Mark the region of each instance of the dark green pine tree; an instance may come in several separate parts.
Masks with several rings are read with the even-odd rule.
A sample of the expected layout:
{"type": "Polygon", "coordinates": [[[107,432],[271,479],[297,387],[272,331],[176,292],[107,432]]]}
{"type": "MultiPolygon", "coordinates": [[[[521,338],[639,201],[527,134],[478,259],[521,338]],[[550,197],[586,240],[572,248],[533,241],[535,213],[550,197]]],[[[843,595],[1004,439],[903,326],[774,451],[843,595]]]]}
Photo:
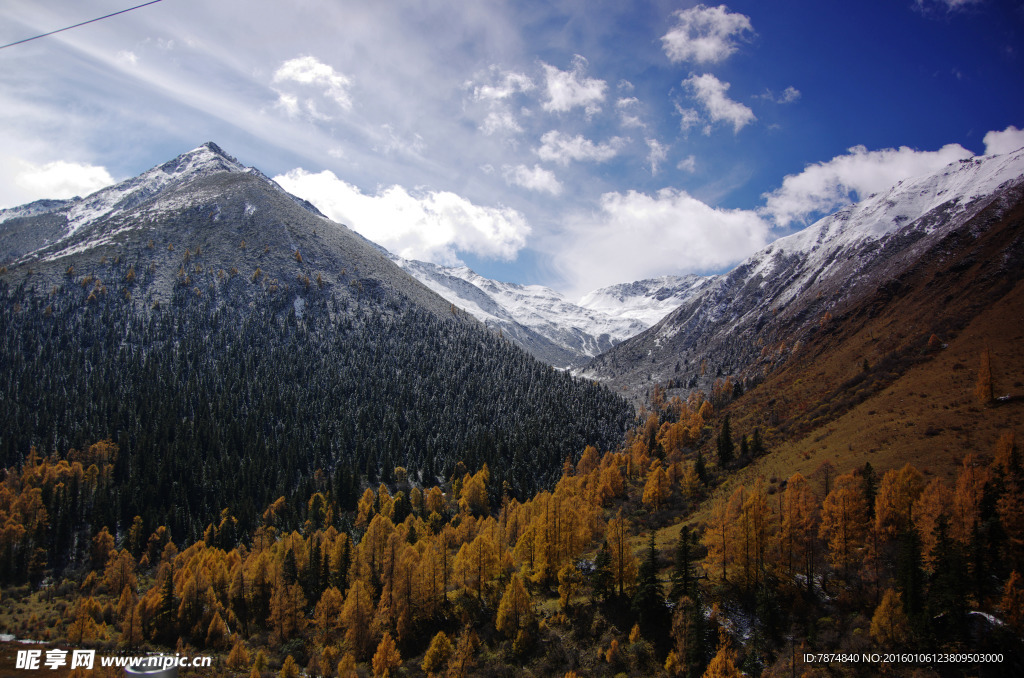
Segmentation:
{"type": "Polygon", "coordinates": [[[331,571],[330,576],[330,584],[335,587],[340,591],[345,592],[348,587],[348,572],[351,561],[351,554],[350,543],[347,538],[341,538],[341,545],[338,547],[340,551],[338,559],[337,568],[331,571]]]}
{"type": "Polygon", "coordinates": [[[694,595],[694,583],[693,568],[695,560],[693,534],[690,528],[684,525],[681,529],[677,542],[674,557],[674,565],[672,573],[672,586],[670,592],[670,599],[676,601],[694,595]]]}
{"type": "Polygon", "coordinates": [[[658,578],[658,557],[655,539],[655,531],[651,529],[647,552],[638,570],[637,589],[632,601],[632,609],[639,619],[641,624],[649,628],[655,628],[664,623],[665,603],[661,583],[658,578]]]}
{"type": "Polygon", "coordinates": [[[697,476],[703,485],[708,485],[708,477],[706,465],[702,451],[698,450],[697,457],[696,457],[694,469],[697,476]]]}
{"type": "Polygon", "coordinates": [[[320,541],[319,537],[312,537],[309,541],[307,560],[307,565],[303,584],[304,592],[308,600],[314,601],[319,600],[324,588],[321,577],[321,565],[322,561],[320,541]]]}
{"type": "Polygon", "coordinates": [[[178,603],[174,595],[174,572],[173,561],[166,570],[166,574],[160,585],[160,603],[154,620],[158,637],[164,644],[174,644],[177,634],[176,623],[178,603]]]}
{"type": "Polygon", "coordinates": [[[294,552],[290,545],[285,553],[282,563],[282,567],[281,574],[285,584],[290,585],[295,583],[298,579],[297,564],[294,552]]]}
{"type": "Polygon", "coordinates": [[[759,427],[755,427],[752,433],[750,449],[751,455],[755,458],[763,456],[766,452],[759,427]]]}
{"type": "Polygon", "coordinates": [[[967,587],[969,582],[967,570],[967,563],[963,548],[958,541],[950,537],[947,517],[941,514],[935,528],[936,540],[933,552],[934,563],[929,582],[926,604],[929,619],[933,621],[934,631],[938,637],[950,639],[959,636],[962,632],[967,610],[967,587]]]}
{"type": "Polygon", "coordinates": [[[609,545],[605,540],[594,561],[594,570],[592,576],[592,589],[595,598],[606,600],[612,595],[614,589],[613,584],[614,581],[611,566],[612,560],[609,545]]]}
{"type": "Polygon", "coordinates": [[[874,506],[878,488],[878,477],[870,462],[866,462],[861,473],[861,480],[864,494],[868,510],[868,517],[873,520],[874,516],[874,506]]]}
{"type": "Polygon", "coordinates": [[[727,413],[723,420],[722,426],[717,441],[717,449],[719,466],[723,468],[727,467],[733,460],[735,445],[732,439],[730,423],[730,418],[727,413]]]}
{"type": "Polygon", "coordinates": [[[898,537],[896,560],[896,584],[901,593],[904,609],[912,624],[918,627],[921,621],[924,604],[924,594],[923,590],[924,578],[921,563],[921,544],[917,530],[912,527],[902,531],[898,537]]]}

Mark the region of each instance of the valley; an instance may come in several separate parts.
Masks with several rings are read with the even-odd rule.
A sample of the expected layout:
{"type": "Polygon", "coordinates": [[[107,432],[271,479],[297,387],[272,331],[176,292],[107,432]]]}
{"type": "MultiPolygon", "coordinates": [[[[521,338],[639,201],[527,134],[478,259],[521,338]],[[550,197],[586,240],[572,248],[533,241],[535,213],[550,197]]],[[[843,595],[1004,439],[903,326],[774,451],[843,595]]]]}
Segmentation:
{"type": "Polygon", "coordinates": [[[574,303],[550,288],[496,282],[471,271],[395,257],[210,143],[85,199],[40,202],[0,212],[0,360],[4,366],[0,444],[0,630],[58,647],[92,647],[111,654],[149,650],[211,655],[221,676],[509,675],[604,676],[865,675],[1006,675],[1023,667],[1024,469],[1021,459],[1024,288],[1024,151],[960,161],[855,203],[765,248],[719,276],[669,276],[599,289],[574,303]],[[858,666],[804,656],[926,648],[1001,655],[999,664],[858,666]]]}

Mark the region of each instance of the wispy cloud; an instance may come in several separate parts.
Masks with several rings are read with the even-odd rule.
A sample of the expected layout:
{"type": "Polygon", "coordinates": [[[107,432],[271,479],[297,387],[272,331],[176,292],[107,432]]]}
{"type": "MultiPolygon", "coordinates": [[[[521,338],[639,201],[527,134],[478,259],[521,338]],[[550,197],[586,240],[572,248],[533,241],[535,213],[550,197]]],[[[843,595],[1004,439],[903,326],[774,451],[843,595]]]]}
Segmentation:
{"type": "Polygon", "coordinates": [[[660,166],[667,158],[668,150],[668,146],[661,144],[657,139],[649,138],[646,141],[649,150],[647,160],[652,176],[657,175],[660,166]]]}
{"type": "Polygon", "coordinates": [[[788,86],[782,93],[777,95],[772,90],[768,89],[762,94],[757,97],[759,98],[779,104],[787,104],[796,101],[802,96],[800,91],[792,86],[788,86]]]}
{"type": "Polygon", "coordinates": [[[963,9],[971,5],[983,3],[985,0],[915,0],[915,7],[922,11],[927,11],[935,8],[944,9],[949,12],[963,9]]]}
{"type": "Polygon", "coordinates": [[[466,86],[471,89],[474,100],[479,101],[503,101],[518,93],[527,92],[533,89],[535,85],[530,77],[526,74],[512,71],[503,70],[496,65],[492,65],[488,71],[466,82],[466,86]]]}
{"type": "Polygon", "coordinates": [[[710,7],[701,4],[692,8],[675,12],[677,23],[662,38],[663,49],[672,62],[716,63],[725,60],[737,50],[737,41],[753,30],[749,17],[742,14],[729,12],[726,6],[710,7]]]}
{"type": "Polygon", "coordinates": [[[626,141],[620,137],[614,137],[607,142],[598,144],[580,135],[570,137],[557,130],[552,130],[545,133],[541,138],[542,145],[536,150],[537,154],[542,160],[555,162],[564,166],[573,161],[586,161],[603,162],[615,157],[626,141]]]}
{"type": "Polygon", "coordinates": [[[623,127],[630,128],[644,128],[645,124],[635,112],[641,102],[635,97],[623,97],[616,100],[616,107],[620,116],[620,123],[623,127]]]}
{"type": "Polygon", "coordinates": [[[502,133],[521,133],[523,129],[515,115],[509,110],[502,108],[502,109],[490,111],[480,125],[480,130],[487,135],[492,135],[502,133]]]}

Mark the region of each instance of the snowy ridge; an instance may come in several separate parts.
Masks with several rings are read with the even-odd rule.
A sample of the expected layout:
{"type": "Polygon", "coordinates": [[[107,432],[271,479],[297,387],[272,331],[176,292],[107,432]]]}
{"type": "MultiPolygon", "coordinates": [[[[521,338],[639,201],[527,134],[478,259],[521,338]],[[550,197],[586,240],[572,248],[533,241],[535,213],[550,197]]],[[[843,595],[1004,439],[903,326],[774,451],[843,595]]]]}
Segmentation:
{"type": "Polygon", "coordinates": [[[163,191],[173,184],[188,182],[197,177],[218,172],[242,172],[248,170],[236,160],[223,152],[216,144],[209,142],[169,162],[154,168],[138,176],[97,192],[75,202],[67,212],[68,222],[68,237],[83,227],[109,215],[114,212],[126,210],[139,205],[163,191]]]}
{"type": "Polygon", "coordinates": [[[957,227],[985,206],[975,203],[986,196],[990,202],[1001,185],[1024,176],[1024,148],[1016,152],[1001,156],[974,157],[949,165],[942,172],[901,181],[883,194],[876,194],[820,220],[802,231],[778,240],[740,265],[739,269],[749,268],[748,278],[760,276],[764,285],[788,258],[801,258],[800,273],[793,277],[785,293],[775,300],[775,305],[781,307],[793,300],[799,292],[816,279],[827,279],[844,267],[849,273],[849,253],[860,252],[869,258],[874,256],[872,242],[882,243],[887,237],[911,225],[928,234],[937,227],[928,220],[917,223],[921,218],[940,210],[942,229],[949,230],[957,227]]]}
{"type": "MultiPolygon", "coordinates": [[[[67,200],[43,200],[23,206],[0,211],[0,223],[18,218],[45,219],[47,226],[45,231],[37,226],[30,228],[38,235],[34,237],[22,228],[16,247],[8,246],[19,262],[32,255],[51,261],[111,243],[125,231],[142,227],[148,221],[179,212],[195,204],[213,201],[215,213],[219,213],[216,197],[226,186],[218,178],[230,175],[255,177],[314,215],[326,219],[317,209],[308,202],[291,195],[257,169],[244,166],[214,143],[210,142],[128,180],[100,190],[86,197],[67,200]]],[[[246,207],[246,215],[251,217],[257,209],[253,204],[246,207]]]]}
{"type": "Polygon", "coordinates": [[[648,327],[655,324],[715,279],[716,276],[702,276],[691,274],[683,276],[666,275],[656,278],[620,284],[598,289],[583,296],[578,303],[581,307],[600,312],[616,317],[636,320],[648,327]]]}
{"type": "Polygon", "coordinates": [[[4,209],[0,209],[0,224],[11,219],[37,216],[52,213],[71,205],[81,198],[72,198],[74,199],[62,200],[45,199],[36,201],[27,204],[4,209]]]}
{"type": "Polygon", "coordinates": [[[430,289],[490,327],[501,330],[543,360],[560,367],[568,367],[604,352],[616,344],[648,328],[702,287],[710,279],[697,276],[670,276],[609,287],[591,293],[578,303],[573,303],[553,289],[539,285],[523,285],[492,280],[479,275],[467,267],[447,267],[420,261],[408,260],[392,255],[392,260],[430,289]]]}
{"type": "Polygon", "coordinates": [[[873,195],[822,219],[799,232],[779,239],[728,272],[705,283],[685,302],[656,325],[593,360],[581,371],[587,377],[612,381],[640,393],[643,384],[669,380],[705,390],[717,376],[741,374],[764,361],[783,360],[783,354],[763,353],[764,346],[771,344],[791,346],[827,314],[837,315],[877,294],[909,268],[925,260],[950,235],[965,227],[990,207],[999,215],[1024,185],[1024,149],[1000,156],[981,156],[952,163],[936,173],[906,179],[883,193],[873,195]],[[695,373],[694,364],[709,368],[695,373]]]}

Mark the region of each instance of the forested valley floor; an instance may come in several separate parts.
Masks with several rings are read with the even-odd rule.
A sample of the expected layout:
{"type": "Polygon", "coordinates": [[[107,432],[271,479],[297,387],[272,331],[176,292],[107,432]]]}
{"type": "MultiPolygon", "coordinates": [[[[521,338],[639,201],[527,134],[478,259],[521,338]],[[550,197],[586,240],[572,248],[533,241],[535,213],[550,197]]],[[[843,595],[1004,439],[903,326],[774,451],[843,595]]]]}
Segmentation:
{"type": "Polygon", "coordinates": [[[574,463],[567,458],[558,483],[521,501],[495,483],[487,465],[471,470],[460,462],[442,485],[421,484],[404,468],[394,468],[388,481],[364,489],[352,511],[342,504],[329,474],[316,472],[305,498],[279,498],[264,507],[253,530],[244,530],[229,507],[206,526],[200,538],[177,544],[164,524],[149,528],[141,516],[124,525],[95,521],[111,485],[118,444],[106,440],[62,454],[31,453],[5,471],[0,490],[0,628],[59,647],[94,647],[110,654],[149,650],[213,655],[216,675],[263,676],[475,675],[598,676],[871,675],[880,671],[919,675],[1009,675],[1020,664],[1024,609],[1024,474],[1014,434],[1006,433],[988,456],[967,456],[951,485],[907,465],[877,475],[869,465],[732,486],[697,522],[691,516],[712,489],[730,482],[728,470],[769,453],[757,432],[736,436],[700,394],[647,411],[617,448],[603,453],[589,445],[574,463]],[[803,661],[806,653],[964,652],[1002,654],[1002,663],[876,665],[803,661]]]}

